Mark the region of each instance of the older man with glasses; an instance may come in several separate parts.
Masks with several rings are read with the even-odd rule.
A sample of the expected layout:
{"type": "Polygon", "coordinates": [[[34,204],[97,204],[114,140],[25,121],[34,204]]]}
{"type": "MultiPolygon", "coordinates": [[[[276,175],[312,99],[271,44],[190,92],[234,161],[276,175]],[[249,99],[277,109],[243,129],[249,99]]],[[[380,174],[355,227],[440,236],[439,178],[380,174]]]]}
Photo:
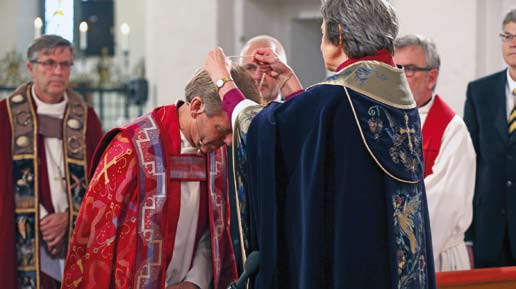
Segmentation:
{"type": "Polygon", "coordinates": [[[407,35],[396,39],[394,59],[397,64],[403,66],[405,74],[418,108],[422,124],[423,144],[423,151],[425,163],[425,182],[431,226],[435,266],[436,271],[466,270],[471,268],[467,250],[464,240],[465,233],[472,221],[473,209],[472,203],[475,180],[475,151],[465,123],[444,101],[440,96],[434,93],[438,77],[440,65],[440,58],[435,45],[432,41],[417,35],[407,35]]]}
{"type": "Polygon", "coordinates": [[[474,200],[474,214],[473,221],[467,236],[473,242],[475,262],[476,267],[516,266],[516,188],[516,113],[514,108],[516,92],[516,10],[511,10],[506,15],[502,24],[501,40],[502,54],[508,68],[469,83],[467,90],[467,97],[465,105],[464,118],[470,132],[477,155],[477,173],[474,200]]]}
{"type": "Polygon", "coordinates": [[[57,35],[45,35],[33,41],[27,52],[27,67],[33,81],[22,85],[11,95],[0,101],[0,131],[4,137],[0,142],[0,162],[2,166],[0,177],[0,227],[2,231],[0,238],[0,284],[5,288],[59,288],[69,239],[88,181],[87,175],[89,162],[96,146],[102,135],[101,124],[93,109],[88,106],[79,95],[68,89],[69,80],[74,58],[73,45],[67,40],[57,35]]]}

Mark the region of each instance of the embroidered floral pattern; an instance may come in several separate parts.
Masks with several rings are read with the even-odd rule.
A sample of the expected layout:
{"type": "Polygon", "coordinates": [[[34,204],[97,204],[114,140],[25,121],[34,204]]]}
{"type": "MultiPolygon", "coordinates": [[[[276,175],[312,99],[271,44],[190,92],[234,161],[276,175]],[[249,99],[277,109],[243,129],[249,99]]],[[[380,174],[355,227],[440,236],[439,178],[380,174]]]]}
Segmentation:
{"type": "Polygon", "coordinates": [[[422,211],[422,191],[421,184],[417,185],[399,185],[396,193],[392,195],[392,201],[394,222],[393,227],[395,239],[398,279],[398,288],[426,288],[426,280],[425,276],[426,268],[426,255],[424,249],[426,245],[425,238],[424,221],[422,211]]]}
{"type": "Polygon", "coordinates": [[[383,122],[379,116],[380,114],[380,107],[378,106],[374,106],[369,108],[368,113],[370,117],[368,121],[369,130],[373,136],[374,140],[379,138],[383,128],[383,122]]]}

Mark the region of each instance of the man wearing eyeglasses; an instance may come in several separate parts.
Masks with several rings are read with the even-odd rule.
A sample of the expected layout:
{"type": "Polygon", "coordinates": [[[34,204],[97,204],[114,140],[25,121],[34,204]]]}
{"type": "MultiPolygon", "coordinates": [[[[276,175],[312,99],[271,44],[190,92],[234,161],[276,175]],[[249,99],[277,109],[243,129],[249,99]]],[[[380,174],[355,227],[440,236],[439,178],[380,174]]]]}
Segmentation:
{"type": "Polygon", "coordinates": [[[403,66],[405,74],[418,108],[422,125],[423,143],[423,150],[425,165],[425,182],[431,226],[435,266],[436,271],[466,270],[471,268],[464,238],[466,232],[472,220],[473,210],[472,204],[475,176],[475,151],[465,123],[444,101],[441,97],[434,92],[438,78],[440,63],[440,58],[435,45],[432,41],[417,35],[407,35],[396,39],[394,59],[397,64],[403,66]]]}
{"type": "Polygon", "coordinates": [[[516,91],[516,10],[511,10],[506,15],[502,24],[501,43],[503,56],[508,68],[493,74],[474,81],[468,84],[464,113],[464,119],[470,132],[477,155],[477,171],[474,201],[474,214],[473,221],[467,236],[473,243],[475,262],[475,267],[487,267],[512,266],[516,265],[516,188],[516,113],[514,108],[516,91]]]}
{"type": "Polygon", "coordinates": [[[32,42],[27,51],[27,67],[32,78],[32,82],[21,85],[13,94],[0,102],[0,132],[3,137],[0,141],[0,161],[2,168],[0,175],[0,227],[3,231],[0,235],[0,285],[5,288],[20,288],[24,286],[47,289],[59,288],[69,239],[88,181],[87,175],[89,162],[102,133],[100,121],[95,113],[80,96],[68,89],[70,74],[74,59],[73,45],[67,40],[57,35],[45,35],[32,42]]]}

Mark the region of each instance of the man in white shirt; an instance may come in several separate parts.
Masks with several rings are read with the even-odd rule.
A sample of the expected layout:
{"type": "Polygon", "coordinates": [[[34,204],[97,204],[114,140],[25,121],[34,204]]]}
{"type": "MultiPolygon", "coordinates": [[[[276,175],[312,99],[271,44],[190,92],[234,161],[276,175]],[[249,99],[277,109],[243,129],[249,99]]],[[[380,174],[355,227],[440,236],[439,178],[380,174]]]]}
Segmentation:
{"type": "Polygon", "coordinates": [[[465,233],[472,220],[472,201],[475,182],[476,162],[476,154],[466,126],[462,119],[434,92],[439,74],[440,60],[435,44],[431,41],[418,35],[407,35],[396,39],[394,59],[397,64],[403,66],[406,77],[419,110],[422,125],[423,143],[423,150],[425,162],[425,182],[429,211],[436,271],[466,270],[471,268],[464,239],[465,233]]]}

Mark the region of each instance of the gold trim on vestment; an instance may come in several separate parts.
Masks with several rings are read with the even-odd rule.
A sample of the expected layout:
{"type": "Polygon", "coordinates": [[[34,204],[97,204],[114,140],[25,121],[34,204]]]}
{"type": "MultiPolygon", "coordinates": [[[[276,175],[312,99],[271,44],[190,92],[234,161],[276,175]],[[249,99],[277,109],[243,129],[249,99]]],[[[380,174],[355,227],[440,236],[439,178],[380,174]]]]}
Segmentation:
{"type": "MultiPolygon", "coordinates": [[[[241,130],[243,125],[241,117],[247,115],[254,113],[256,114],[261,111],[264,107],[268,105],[257,104],[255,105],[251,105],[246,107],[240,111],[235,120],[235,124],[233,127],[233,136],[232,155],[233,173],[234,191],[237,214],[237,221],[240,244],[240,248],[242,259],[242,271],[247,258],[247,252],[245,248],[240,208],[240,202],[238,194],[237,174],[236,161],[235,146],[240,145],[240,137],[242,133],[247,133],[252,119],[247,119],[247,123],[244,130],[241,130]]],[[[249,208],[248,213],[249,215],[249,208]]]]}
{"type": "MultiPolygon", "coordinates": [[[[37,153],[38,135],[38,126],[36,114],[32,99],[31,84],[25,84],[16,89],[13,95],[9,96],[7,99],[7,107],[11,128],[11,139],[12,159],[13,163],[20,160],[28,160],[32,159],[32,164],[34,172],[34,179],[32,189],[34,193],[34,207],[21,209],[17,208],[15,203],[15,221],[17,220],[17,216],[21,214],[34,214],[34,243],[33,247],[34,261],[35,266],[22,266],[20,267],[16,264],[18,271],[34,271],[36,276],[36,288],[40,288],[40,261],[39,255],[40,253],[39,214],[39,174],[37,153]],[[32,154],[24,153],[17,155],[18,150],[16,146],[18,127],[13,123],[14,115],[12,110],[12,106],[17,106],[23,109],[28,109],[32,118],[32,154]],[[10,102],[12,97],[20,98],[17,96],[24,91],[25,89],[25,104],[22,98],[21,101],[10,102]],[[33,267],[33,270],[28,269],[33,267]]],[[[18,224],[16,224],[18,232],[18,224]]]]}
{"type": "Polygon", "coordinates": [[[397,68],[379,61],[360,61],[350,65],[320,84],[334,84],[348,87],[381,103],[400,109],[411,109],[416,108],[416,104],[413,98],[402,69],[397,68]],[[384,85],[384,81],[389,81],[389,85],[384,85]]]}
{"type": "MultiPolygon", "coordinates": [[[[34,197],[27,197],[28,206],[16,210],[15,222],[25,214],[30,214],[30,218],[34,217],[34,244],[31,252],[34,256],[30,263],[34,262],[34,269],[36,288],[40,288],[40,242],[41,244],[39,229],[40,222],[39,181],[38,135],[38,120],[33,98],[33,84],[28,83],[21,86],[7,99],[7,108],[9,115],[9,119],[12,130],[11,142],[13,166],[16,161],[32,161],[34,173],[33,185],[30,189],[34,192],[34,197]],[[25,121],[15,121],[15,117],[23,112],[25,121]],[[19,145],[15,144],[18,139],[19,145]],[[29,145],[32,140],[32,147],[29,145]],[[34,201],[34,207],[31,206],[34,201]]],[[[63,124],[63,136],[62,141],[66,189],[69,211],[68,239],[70,240],[73,232],[74,219],[78,213],[74,206],[71,182],[70,166],[73,165],[78,178],[84,178],[84,184],[88,184],[87,180],[86,141],[87,116],[88,108],[84,101],[74,92],[67,90],[68,97],[63,124]],[[74,156],[69,156],[67,149],[67,130],[72,132],[73,137],[78,141],[78,150],[74,156]],[[69,118],[73,118],[77,124],[82,126],[79,131],[77,125],[67,126],[69,118]]],[[[18,267],[18,271],[27,271],[31,266],[18,267]]],[[[13,177],[13,186],[15,181],[13,177]]],[[[21,233],[17,231],[17,235],[21,233]]]]}
{"type": "Polygon", "coordinates": [[[346,93],[347,98],[350,104],[355,120],[361,136],[363,142],[367,150],[373,159],[377,164],[388,176],[397,181],[404,183],[412,184],[416,184],[420,182],[418,179],[418,181],[414,181],[404,180],[397,177],[390,173],[387,169],[383,167],[381,163],[376,157],[370,148],[367,142],[359,121],[358,116],[355,109],[347,88],[344,85],[343,87],[346,93]]]}
{"type": "Polygon", "coordinates": [[[367,150],[373,159],[377,164],[388,176],[397,181],[410,184],[415,184],[420,182],[401,179],[395,176],[386,169],[376,157],[369,146],[367,142],[361,126],[355,109],[347,88],[349,88],[385,105],[404,110],[413,109],[417,107],[412,95],[405,76],[402,69],[397,68],[385,63],[377,61],[360,61],[348,66],[327,80],[320,83],[321,84],[338,85],[344,88],[363,142],[367,150]],[[390,85],[384,85],[386,81],[390,85]]]}
{"type": "Polygon", "coordinates": [[[62,141],[63,149],[65,173],[67,195],[68,199],[69,222],[68,231],[68,240],[72,239],[73,230],[75,221],[75,217],[77,217],[79,210],[76,210],[72,192],[72,185],[70,182],[70,165],[74,164],[82,167],[84,175],[83,176],[86,188],[88,184],[87,175],[88,175],[87,166],[86,135],[88,107],[83,102],[80,96],[71,91],[68,91],[68,101],[66,110],[63,119],[63,137],[62,141]],[[81,132],[81,137],[78,137],[75,132],[77,130],[77,126],[71,127],[69,124],[70,120],[78,121],[81,132]],[[79,143],[79,148],[74,149],[70,143],[75,140],[79,143]]]}
{"type": "Polygon", "coordinates": [[[27,154],[23,154],[19,155],[16,155],[11,158],[14,160],[19,160],[30,159],[34,156],[27,154]]]}

